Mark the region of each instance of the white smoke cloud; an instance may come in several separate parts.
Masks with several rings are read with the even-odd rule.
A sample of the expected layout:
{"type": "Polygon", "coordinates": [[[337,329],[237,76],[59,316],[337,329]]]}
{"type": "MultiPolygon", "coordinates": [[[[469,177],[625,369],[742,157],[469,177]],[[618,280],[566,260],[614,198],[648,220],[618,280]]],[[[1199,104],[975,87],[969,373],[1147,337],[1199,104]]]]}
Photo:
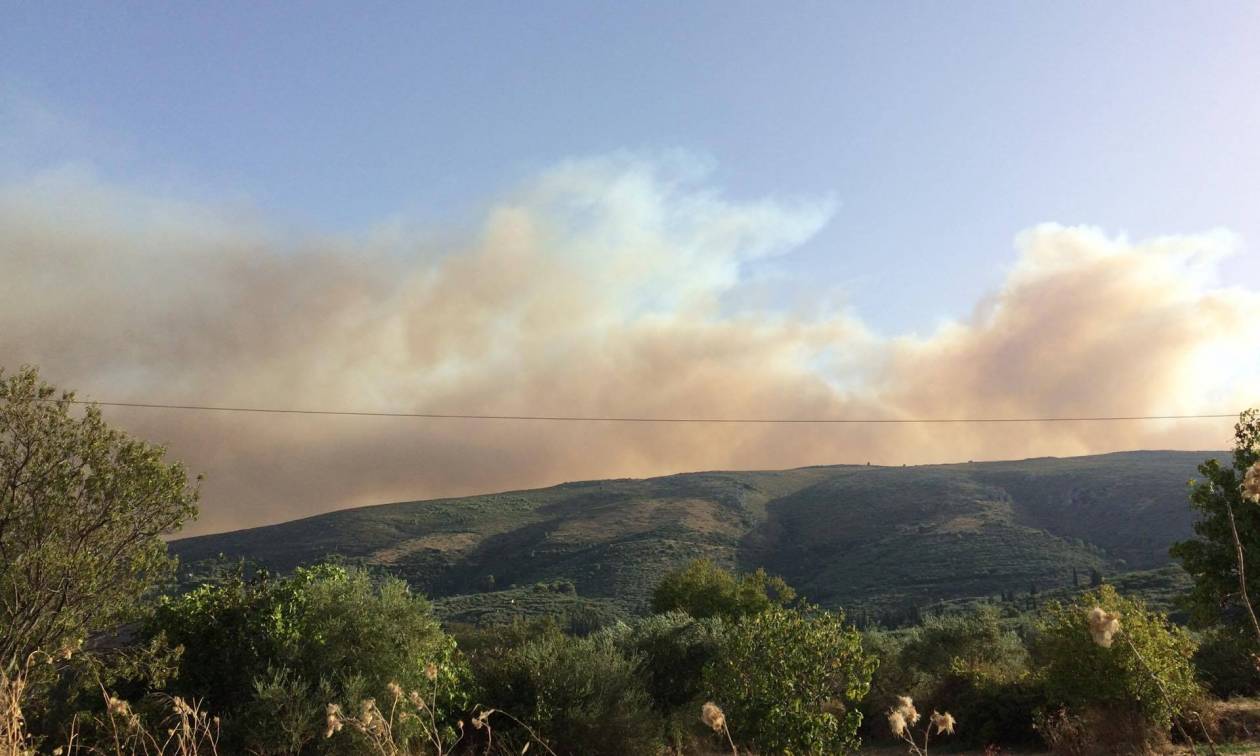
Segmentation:
{"type": "MultiPolygon", "coordinates": [[[[804,316],[742,304],[750,264],[794,250],[829,221],[829,201],[730,201],[706,186],[702,167],[680,155],[657,161],[622,155],[562,163],[490,207],[475,230],[379,228],[358,238],[299,237],[274,231],[259,219],[129,191],[75,172],[52,173],[0,187],[0,365],[39,364],[50,380],[97,399],[325,409],[615,416],[764,417],[914,417],[1107,415],[1234,410],[1260,400],[1260,293],[1216,281],[1216,264],[1238,244],[1224,231],[1133,242],[1092,229],[1043,225],[1019,235],[1017,263],[1005,282],[967,318],[925,337],[880,339],[852,314],[804,316]]],[[[356,504],[550,484],[563,480],[719,468],[781,467],[836,462],[913,463],[1160,447],[1216,448],[1228,442],[1229,422],[922,426],[616,425],[200,414],[116,409],[109,416],[140,435],[169,443],[173,454],[207,475],[199,532],[254,525],[356,504]]]]}

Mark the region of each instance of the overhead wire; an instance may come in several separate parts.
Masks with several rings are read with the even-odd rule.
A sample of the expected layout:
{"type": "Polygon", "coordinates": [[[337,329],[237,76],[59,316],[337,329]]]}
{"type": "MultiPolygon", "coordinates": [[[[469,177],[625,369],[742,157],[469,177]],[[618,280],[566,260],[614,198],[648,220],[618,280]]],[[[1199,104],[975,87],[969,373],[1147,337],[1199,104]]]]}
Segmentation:
{"type": "Polygon", "coordinates": [[[441,412],[370,411],[231,406],[146,402],[127,402],[74,399],[69,403],[110,407],[210,412],[328,416],[430,419],[445,420],[563,422],[624,423],[785,424],[957,424],[1169,421],[1236,418],[1239,413],[1195,414],[1045,416],[1017,417],[947,417],[943,418],[865,417],[811,417],[801,418],[759,417],[679,417],[488,414],[441,412]]]}

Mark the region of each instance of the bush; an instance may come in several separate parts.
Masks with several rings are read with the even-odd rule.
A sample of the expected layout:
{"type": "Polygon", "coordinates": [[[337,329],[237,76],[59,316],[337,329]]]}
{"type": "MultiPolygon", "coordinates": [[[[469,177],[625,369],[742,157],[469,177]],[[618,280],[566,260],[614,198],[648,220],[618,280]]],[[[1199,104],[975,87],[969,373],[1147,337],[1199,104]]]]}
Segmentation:
{"type": "Polygon", "coordinates": [[[78,418],[72,411],[73,394],[61,393],[42,381],[33,367],[8,376],[0,369],[0,477],[6,481],[0,492],[0,667],[9,672],[24,665],[31,654],[56,655],[62,647],[79,645],[88,637],[137,619],[138,607],[169,574],[172,563],[161,535],[173,532],[196,515],[197,492],[180,463],[167,463],[164,448],[135,439],[105,423],[97,406],[88,406],[78,418]]]}
{"type": "Polygon", "coordinates": [[[863,651],[859,633],[844,624],[843,614],[773,608],[744,618],[727,633],[716,656],[705,671],[705,688],[709,698],[724,709],[729,729],[737,741],[766,752],[840,752],[858,747],[857,730],[863,718],[858,706],[868,691],[876,662],[863,651]]]}
{"type": "Polygon", "coordinates": [[[1260,693],[1260,679],[1254,658],[1255,640],[1247,629],[1236,626],[1221,626],[1206,633],[1202,638],[1193,660],[1201,681],[1213,695],[1222,698],[1238,696],[1254,696],[1260,693]]]}
{"type": "Polygon", "coordinates": [[[910,633],[900,631],[873,630],[861,633],[863,652],[874,659],[876,663],[869,690],[861,705],[863,713],[863,723],[861,730],[867,738],[886,738],[888,735],[883,716],[899,695],[910,695],[916,698],[922,698],[919,687],[920,678],[916,671],[902,664],[901,653],[910,633]]]}
{"type": "MultiPolygon", "coordinates": [[[[528,724],[557,754],[651,754],[659,750],[661,723],[643,683],[639,656],[624,654],[607,634],[578,639],[553,630],[498,655],[480,654],[473,661],[488,704],[528,724]]],[[[508,725],[495,731],[495,741],[514,744],[518,753],[528,740],[528,734],[508,725]]]]}
{"type": "Polygon", "coordinates": [[[901,663],[916,671],[921,681],[917,695],[932,708],[949,709],[966,725],[960,732],[960,742],[981,745],[993,743],[1027,744],[1039,741],[1033,726],[1035,710],[1043,704],[1042,690],[1030,679],[1028,650],[1017,633],[1002,626],[999,612],[991,607],[981,607],[970,614],[930,618],[913,633],[901,656],[901,663]]]}
{"type": "Polygon", "coordinates": [[[949,673],[963,674],[980,678],[996,680],[1015,680],[1028,672],[1028,653],[1018,635],[1002,626],[997,609],[982,606],[967,614],[930,617],[909,634],[900,654],[901,663],[928,680],[937,679],[949,673]]]}
{"type": "Polygon", "coordinates": [[[1049,703],[1077,715],[1099,716],[1114,721],[1127,721],[1134,715],[1166,734],[1174,716],[1191,706],[1202,693],[1190,661],[1197,646],[1185,630],[1171,625],[1163,614],[1148,610],[1141,601],[1122,598],[1112,587],[1106,585],[1083,595],[1073,604],[1050,603],[1040,619],[1032,650],[1049,703]],[[1120,628],[1107,648],[1092,639],[1087,613],[1096,606],[1119,616],[1120,628]]]}
{"type": "Polygon", "coordinates": [[[767,610],[771,607],[789,605],[795,598],[795,591],[780,578],[770,576],[762,569],[739,577],[707,560],[697,559],[667,574],[654,590],[651,604],[654,614],[682,611],[696,618],[720,617],[733,619],[767,610]]]}
{"type": "Polygon", "coordinates": [[[235,749],[287,754],[299,743],[321,743],[321,748],[338,750],[355,747],[350,734],[323,743],[324,707],[331,702],[354,706],[367,697],[388,700],[390,682],[427,693],[447,739],[455,737],[455,721],[469,708],[471,676],[462,657],[431,615],[427,601],[411,593],[404,582],[393,578],[376,582],[365,572],[327,565],[295,571],[293,577],[277,580],[264,575],[247,582],[239,573],[220,585],[207,585],[160,604],[151,627],[184,647],[173,689],[189,698],[203,698],[211,710],[224,715],[224,740],[235,749]]]}
{"type": "Polygon", "coordinates": [[[863,643],[881,660],[864,711],[873,720],[867,731],[875,737],[888,738],[883,716],[900,695],[909,695],[927,710],[951,711],[962,725],[958,732],[959,742],[973,745],[1037,743],[1040,739],[1033,728],[1034,712],[1043,702],[1039,687],[1030,679],[1028,653],[1018,634],[1002,625],[1000,614],[991,607],[981,607],[971,613],[930,617],[913,630],[895,635],[887,633],[867,633],[863,643]]]}
{"type": "Polygon", "coordinates": [[[1044,709],[1045,699],[1041,686],[1030,676],[1007,680],[988,678],[972,674],[953,672],[943,677],[932,689],[931,708],[948,709],[960,723],[957,745],[985,746],[993,744],[1009,745],[1037,745],[1042,740],[1034,726],[1039,712],[1044,709]]]}
{"type": "Polygon", "coordinates": [[[678,752],[690,752],[692,741],[706,736],[709,731],[698,723],[697,714],[703,702],[704,690],[702,684],[703,671],[720,649],[726,625],[717,618],[698,620],[680,611],[647,617],[628,625],[624,623],[604,630],[624,653],[641,659],[642,675],[654,708],[664,719],[666,741],[678,752]]]}

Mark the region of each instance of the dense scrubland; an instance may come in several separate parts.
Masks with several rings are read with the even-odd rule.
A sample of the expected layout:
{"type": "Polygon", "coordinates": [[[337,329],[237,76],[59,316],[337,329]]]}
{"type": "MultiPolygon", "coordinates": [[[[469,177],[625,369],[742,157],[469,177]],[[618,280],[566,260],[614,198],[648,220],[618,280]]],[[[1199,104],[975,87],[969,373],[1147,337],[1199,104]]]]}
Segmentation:
{"type": "Polygon", "coordinates": [[[0,381],[0,754],[64,754],[839,753],[873,745],[901,751],[1047,749],[1065,753],[1145,753],[1175,748],[1222,752],[1252,725],[1246,698],[1260,689],[1260,627],[1250,603],[1260,587],[1260,415],[1243,413],[1229,457],[1203,461],[1187,492],[1183,478],[1178,512],[1194,529],[1171,548],[1180,568],[1148,556],[1169,522],[1165,497],[1145,494],[1150,477],[1170,474],[1142,454],[1062,462],[1058,471],[1031,474],[1027,466],[930,471],[927,497],[898,487],[898,469],[828,468],[751,475],[711,474],[653,484],[715,488],[721,495],[660,496],[621,512],[590,483],[501,497],[515,524],[484,502],[410,505],[402,542],[397,519],[367,517],[359,550],[322,563],[309,555],[340,535],[318,518],[302,522],[309,538],[276,538],[270,560],[213,559],[203,538],[175,548],[196,566],[176,569],[163,538],[196,514],[196,483],[160,449],[109,427],[93,407],[81,412],[27,368],[0,381]],[[897,517],[880,521],[824,505],[838,491],[852,491],[866,475],[897,517]],[[895,537],[907,550],[897,569],[851,566],[881,557],[859,541],[895,537]],[[653,534],[661,511],[708,538],[711,551],[653,534]],[[1078,510],[1062,534],[1049,532],[1055,499],[1045,486],[1061,486],[1078,510]],[[1011,577],[983,570],[1028,548],[1047,557],[1011,577]],[[602,538],[592,510],[622,519],[643,538],[602,538]],[[860,593],[843,585],[850,567],[865,597],[885,586],[896,600],[848,602],[860,593]],[[1136,502],[1126,518],[1113,516],[1106,495],[1136,502]],[[851,546],[826,559],[824,548],[853,530],[851,546]],[[666,547],[668,559],[618,563],[666,547]],[[793,544],[792,558],[777,556],[769,543],[793,544]],[[488,569],[497,544],[509,568],[488,569]],[[986,556],[959,558],[969,543],[986,556]]]}
{"type": "Polygon", "coordinates": [[[461,619],[508,619],[530,590],[529,602],[542,610],[544,587],[568,611],[581,604],[626,618],[645,612],[653,589],[666,573],[699,556],[731,569],[748,572],[761,567],[784,578],[815,604],[842,609],[859,625],[905,623],[907,611],[945,601],[1004,596],[1026,604],[1029,593],[1087,584],[1091,570],[1109,576],[1168,567],[1170,545],[1191,536],[1194,514],[1186,504],[1186,482],[1204,459],[1223,452],[1122,452],[1077,458],[901,467],[831,466],[779,471],[690,473],[643,480],[594,481],[466,498],[399,503],[341,511],[272,526],[174,541],[184,581],[195,580],[215,567],[221,555],[279,573],[337,556],[346,563],[401,577],[461,619]]]}

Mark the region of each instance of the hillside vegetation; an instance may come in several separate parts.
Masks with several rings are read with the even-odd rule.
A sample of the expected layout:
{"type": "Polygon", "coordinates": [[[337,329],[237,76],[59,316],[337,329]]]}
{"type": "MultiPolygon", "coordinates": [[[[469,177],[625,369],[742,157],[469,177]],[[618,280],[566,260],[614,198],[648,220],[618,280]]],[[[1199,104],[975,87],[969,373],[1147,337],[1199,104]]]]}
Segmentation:
{"type": "Polygon", "coordinates": [[[1193,514],[1185,504],[1186,483],[1204,457],[1226,456],[1218,452],[1147,451],[1069,458],[906,467],[832,466],[776,471],[690,473],[649,479],[578,482],[542,489],[352,509],[266,527],[172,541],[170,548],[181,558],[184,579],[195,578],[221,556],[284,572],[333,557],[399,576],[464,619],[530,614],[529,607],[544,604],[640,612],[664,572],[698,556],[745,572],[760,567],[784,577],[804,598],[827,607],[844,607],[855,617],[951,599],[1053,590],[1073,585],[1075,570],[1083,584],[1092,568],[1106,575],[1166,566],[1171,543],[1191,536],[1193,514]]]}

